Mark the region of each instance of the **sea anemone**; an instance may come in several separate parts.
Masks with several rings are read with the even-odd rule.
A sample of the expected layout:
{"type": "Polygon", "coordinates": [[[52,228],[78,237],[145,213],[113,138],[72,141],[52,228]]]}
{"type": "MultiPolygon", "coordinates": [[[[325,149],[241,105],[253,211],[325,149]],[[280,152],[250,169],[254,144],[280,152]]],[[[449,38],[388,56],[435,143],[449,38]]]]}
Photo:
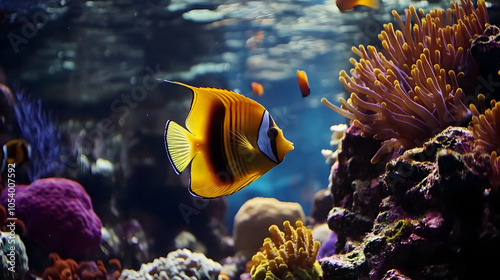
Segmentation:
{"type": "MultiPolygon", "coordinates": [[[[473,133],[475,140],[475,148],[484,150],[484,151],[489,153],[493,152],[500,153],[500,102],[496,102],[495,100],[490,101],[491,108],[484,110],[483,108],[484,113],[482,115],[474,104],[470,104],[470,109],[473,115],[472,117],[472,121],[469,126],[469,128],[473,133]]],[[[480,95],[478,100],[484,100],[484,96],[480,95]]]]}
{"type": "MultiPolygon", "coordinates": [[[[484,110],[484,108],[480,108],[485,113],[481,114],[474,104],[470,104],[470,108],[473,115],[469,128],[473,133],[475,148],[477,150],[481,150],[487,153],[491,153],[491,163],[490,182],[493,186],[500,187],[500,157],[497,156],[500,154],[500,103],[493,100],[490,102],[491,108],[484,110]]],[[[479,95],[479,99],[484,101],[485,97],[483,95],[479,95]]]]}
{"type": "Polygon", "coordinates": [[[339,80],[351,94],[350,98],[346,101],[340,97],[341,109],[323,98],[322,102],[338,113],[352,120],[354,125],[362,129],[365,135],[369,135],[382,142],[382,146],[372,158],[372,163],[378,162],[384,154],[400,148],[407,149],[418,145],[450,125],[460,125],[470,117],[470,112],[463,102],[463,93],[458,81],[464,77],[464,72],[472,62],[470,55],[470,42],[476,34],[481,34],[488,25],[488,18],[485,2],[480,0],[475,10],[471,1],[462,0],[462,6],[452,2],[451,7],[446,10],[436,9],[425,15],[421,9],[417,12],[413,6],[405,10],[406,25],[394,10],[393,14],[402,29],[395,31],[391,23],[384,25],[384,30],[378,35],[386,52],[378,52],[374,46],[352,48],[353,52],[360,57],[359,62],[352,58],[350,60],[354,67],[350,72],[351,76],[341,70],[339,80]]]}
{"type": "Polygon", "coordinates": [[[288,220],[283,223],[285,231],[281,232],[276,224],[269,227],[269,231],[271,234],[271,238],[265,238],[263,245],[263,250],[256,253],[252,259],[254,265],[251,270],[252,279],[256,280],[285,279],[320,279],[322,273],[321,268],[316,260],[320,245],[320,241],[314,241],[312,235],[312,231],[306,228],[300,220],[296,222],[296,228],[295,230],[288,220]]]}

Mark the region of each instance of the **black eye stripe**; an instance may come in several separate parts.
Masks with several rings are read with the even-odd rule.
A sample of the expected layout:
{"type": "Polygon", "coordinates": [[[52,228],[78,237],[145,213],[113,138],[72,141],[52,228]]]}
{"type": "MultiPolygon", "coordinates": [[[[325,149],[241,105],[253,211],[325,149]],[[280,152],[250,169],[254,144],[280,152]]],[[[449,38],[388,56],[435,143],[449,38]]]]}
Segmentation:
{"type": "Polygon", "coordinates": [[[272,126],[268,129],[267,134],[270,140],[270,142],[271,148],[275,158],[280,162],[278,155],[277,149],[277,145],[276,140],[278,135],[278,131],[276,127],[274,127],[274,123],[271,117],[270,118],[270,124],[272,121],[272,126]]]}
{"type": "Polygon", "coordinates": [[[276,137],[278,134],[278,132],[276,128],[272,127],[268,129],[267,134],[271,141],[274,141],[276,137]]]}
{"type": "Polygon", "coordinates": [[[271,128],[275,126],[274,120],[272,118],[270,114],[269,115],[269,128],[271,128]]]}

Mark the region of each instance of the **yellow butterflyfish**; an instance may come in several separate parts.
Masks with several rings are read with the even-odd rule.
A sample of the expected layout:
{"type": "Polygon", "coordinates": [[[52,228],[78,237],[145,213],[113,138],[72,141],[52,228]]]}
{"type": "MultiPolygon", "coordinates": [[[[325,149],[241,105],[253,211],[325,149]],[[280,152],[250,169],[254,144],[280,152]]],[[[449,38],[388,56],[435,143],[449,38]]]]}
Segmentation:
{"type": "Polygon", "coordinates": [[[228,90],[211,88],[199,88],[176,82],[170,82],[189,88],[193,94],[193,98],[190,110],[186,120],[185,128],[171,120],[167,121],[165,128],[165,144],[168,157],[177,175],[191,165],[189,190],[193,195],[205,198],[214,198],[232,194],[242,189],[283,161],[286,154],[293,149],[293,144],[284,137],[282,130],[278,127],[269,113],[262,105],[240,94],[228,90]]]}

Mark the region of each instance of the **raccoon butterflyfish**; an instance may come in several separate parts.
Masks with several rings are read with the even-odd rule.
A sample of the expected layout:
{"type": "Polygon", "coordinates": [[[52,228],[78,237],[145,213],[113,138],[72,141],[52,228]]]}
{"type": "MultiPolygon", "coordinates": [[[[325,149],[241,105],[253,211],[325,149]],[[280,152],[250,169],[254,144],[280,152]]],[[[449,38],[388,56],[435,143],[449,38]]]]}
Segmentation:
{"type": "Polygon", "coordinates": [[[297,70],[297,79],[302,95],[302,97],[307,97],[310,93],[310,89],[307,76],[305,72],[301,70],[297,70]]]}
{"type": "Polygon", "coordinates": [[[189,88],[194,95],[186,121],[186,129],[171,120],[166,121],[165,132],[165,144],[168,157],[177,175],[191,165],[189,189],[193,195],[205,198],[214,198],[232,194],[242,189],[280,163],[286,154],[293,149],[293,144],[284,138],[282,130],[275,123],[268,111],[260,104],[240,94],[228,90],[211,88],[199,88],[176,82],[169,82],[189,88]]]}
{"type": "Polygon", "coordinates": [[[341,12],[345,12],[346,11],[351,10],[356,6],[367,6],[376,9],[378,9],[380,5],[379,0],[336,0],[336,4],[338,8],[341,12]]]}
{"type": "Polygon", "coordinates": [[[13,139],[4,144],[0,152],[0,173],[2,173],[9,164],[19,164],[24,162],[30,157],[31,149],[28,143],[23,139],[13,139]]]}

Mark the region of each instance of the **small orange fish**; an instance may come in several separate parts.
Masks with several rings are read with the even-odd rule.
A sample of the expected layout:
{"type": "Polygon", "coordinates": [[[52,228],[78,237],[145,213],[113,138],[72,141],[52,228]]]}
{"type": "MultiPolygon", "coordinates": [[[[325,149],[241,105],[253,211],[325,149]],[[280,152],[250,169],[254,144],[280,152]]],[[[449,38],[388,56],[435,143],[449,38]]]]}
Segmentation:
{"type": "Polygon", "coordinates": [[[24,162],[30,157],[31,153],[31,148],[29,144],[23,139],[12,139],[5,144],[0,151],[0,172],[3,172],[8,165],[9,164],[19,164],[24,162]]]}
{"type": "Polygon", "coordinates": [[[253,95],[262,96],[264,92],[263,86],[260,83],[256,82],[252,82],[251,84],[252,92],[255,94],[253,95]]]}
{"type": "Polygon", "coordinates": [[[302,95],[302,97],[307,97],[310,93],[310,89],[307,76],[305,72],[301,70],[297,70],[297,79],[302,95]]]}
{"type": "Polygon", "coordinates": [[[338,8],[342,13],[346,11],[351,10],[356,6],[367,6],[376,9],[378,9],[380,5],[379,0],[336,0],[336,4],[338,8]]]}

